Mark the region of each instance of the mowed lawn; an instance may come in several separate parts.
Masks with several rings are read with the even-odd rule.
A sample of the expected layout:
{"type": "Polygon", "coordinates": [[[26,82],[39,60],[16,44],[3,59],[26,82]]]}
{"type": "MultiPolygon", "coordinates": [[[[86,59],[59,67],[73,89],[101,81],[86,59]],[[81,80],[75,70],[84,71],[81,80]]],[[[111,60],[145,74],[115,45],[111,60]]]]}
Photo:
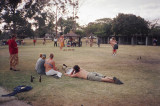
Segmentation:
{"type": "MultiPolygon", "coordinates": [[[[26,92],[17,94],[18,99],[26,101],[30,104],[34,106],[98,106],[156,106],[160,105],[160,46],[139,46],[123,45],[119,45],[118,53],[117,56],[112,56],[112,47],[108,44],[103,44],[99,49],[95,43],[93,47],[86,46],[84,42],[82,47],[71,48],[75,51],[60,51],[59,47],[54,47],[52,41],[47,40],[46,45],[42,45],[42,41],[39,40],[35,47],[32,43],[32,40],[26,40],[26,44],[23,46],[19,46],[19,63],[18,68],[21,71],[15,72],[9,70],[9,59],[8,46],[0,46],[0,86],[1,86],[12,92],[13,88],[19,85],[29,85],[34,88],[30,91],[26,92]],[[40,53],[45,53],[48,59],[50,53],[54,53],[55,57],[54,58],[56,65],[62,73],[64,73],[62,70],[62,64],[65,64],[71,67],[78,65],[83,68],[90,72],[98,72],[111,77],[115,76],[125,83],[122,85],[118,85],[110,83],[91,81],[75,78],[71,78],[63,75],[61,79],[56,79],[51,76],[47,76],[43,75],[41,84],[39,81],[39,76],[35,70],[35,65],[40,53]],[[35,77],[33,84],[30,81],[30,77],[31,75],[35,77]],[[136,59],[141,56],[141,60],[136,59]]],[[[70,49],[66,47],[62,49],[70,49]]]]}

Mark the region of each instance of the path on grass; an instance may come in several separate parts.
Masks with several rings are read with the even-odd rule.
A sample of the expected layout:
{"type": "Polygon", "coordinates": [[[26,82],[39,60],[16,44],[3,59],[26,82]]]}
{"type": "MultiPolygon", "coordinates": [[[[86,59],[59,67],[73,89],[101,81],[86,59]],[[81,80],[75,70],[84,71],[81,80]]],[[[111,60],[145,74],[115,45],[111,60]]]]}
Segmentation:
{"type": "Polygon", "coordinates": [[[18,100],[15,96],[7,97],[1,97],[1,95],[4,95],[10,93],[8,92],[4,89],[1,87],[0,88],[0,106],[32,106],[22,101],[18,100]]]}

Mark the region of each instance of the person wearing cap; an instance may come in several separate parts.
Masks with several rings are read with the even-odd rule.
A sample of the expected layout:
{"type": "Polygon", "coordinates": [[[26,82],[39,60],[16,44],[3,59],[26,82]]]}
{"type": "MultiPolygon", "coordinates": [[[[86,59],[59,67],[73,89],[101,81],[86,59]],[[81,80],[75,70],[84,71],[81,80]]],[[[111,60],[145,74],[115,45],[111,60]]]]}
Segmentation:
{"type": "Polygon", "coordinates": [[[62,76],[62,73],[60,72],[59,71],[55,66],[55,61],[53,60],[54,56],[52,52],[49,57],[50,58],[46,60],[44,65],[45,67],[45,69],[46,75],[51,76],[55,76],[59,78],[62,76]]]}
{"type": "Polygon", "coordinates": [[[15,40],[16,38],[15,34],[13,35],[12,35],[11,39],[9,39],[7,43],[8,43],[10,56],[10,70],[17,71],[18,71],[16,68],[16,67],[18,64],[18,49],[17,44],[15,40]]]}
{"type": "Polygon", "coordinates": [[[45,74],[45,69],[44,65],[46,57],[46,55],[44,54],[40,54],[40,58],[37,60],[36,67],[35,68],[38,74],[45,74]]]}

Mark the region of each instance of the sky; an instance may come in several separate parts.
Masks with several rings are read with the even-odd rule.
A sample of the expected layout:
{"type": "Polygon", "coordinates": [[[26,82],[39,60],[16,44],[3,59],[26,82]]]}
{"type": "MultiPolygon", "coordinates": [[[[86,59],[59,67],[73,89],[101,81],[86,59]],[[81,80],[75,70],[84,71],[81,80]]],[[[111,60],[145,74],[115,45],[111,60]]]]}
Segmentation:
{"type": "Polygon", "coordinates": [[[133,14],[137,16],[139,16],[145,19],[145,20],[152,21],[159,19],[159,24],[160,22],[160,0],[79,0],[79,8],[78,13],[79,19],[76,21],[81,25],[86,25],[90,22],[94,22],[96,19],[107,18],[114,18],[119,14],[117,13],[133,14]]]}

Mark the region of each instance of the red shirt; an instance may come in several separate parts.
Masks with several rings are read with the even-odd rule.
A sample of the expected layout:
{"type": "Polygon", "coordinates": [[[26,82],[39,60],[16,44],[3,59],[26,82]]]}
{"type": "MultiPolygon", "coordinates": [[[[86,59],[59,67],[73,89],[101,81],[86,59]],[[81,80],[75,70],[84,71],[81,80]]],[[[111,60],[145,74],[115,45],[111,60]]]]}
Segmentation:
{"type": "Polygon", "coordinates": [[[11,39],[9,41],[8,39],[9,50],[10,54],[17,54],[18,53],[17,42],[16,44],[15,40],[11,39]]]}
{"type": "Polygon", "coordinates": [[[33,40],[34,44],[36,41],[37,40],[33,40]]]}

